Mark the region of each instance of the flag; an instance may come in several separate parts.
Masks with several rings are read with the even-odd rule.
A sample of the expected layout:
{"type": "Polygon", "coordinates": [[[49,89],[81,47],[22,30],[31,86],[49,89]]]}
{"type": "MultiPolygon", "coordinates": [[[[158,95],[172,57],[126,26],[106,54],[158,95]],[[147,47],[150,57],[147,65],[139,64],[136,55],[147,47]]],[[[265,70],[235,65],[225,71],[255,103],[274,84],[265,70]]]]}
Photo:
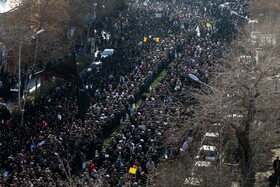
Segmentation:
{"type": "Polygon", "coordinates": [[[136,174],[136,171],[137,169],[133,167],[130,167],[129,172],[129,173],[134,174],[136,174]]]}
{"type": "Polygon", "coordinates": [[[196,31],[198,37],[200,37],[200,35],[201,35],[199,26],[196,26],[198,27],[194,30],[196,31]]]}
{"type": "Polygon", "coordinates": [[[77,79],[76,78],[77,74],[76,69],[76,65],[75,58],[69,57],[62,62],[57,64],[51,67],[48,64],[45,69],[45,70],[40,71],[33,74],[32,76],[36,76],[40,75],[47,76],[52,76],[61,78],[74,83],[76,84],[77,79]]]}
{"type": "Polygon", "coordinates": [[[78,106],[78,118],[84,121],[86,113],[90,105],[91,99],[87,91],[84,87],[85,87],[83,83],[82,79],[79,75],[77,70],[76,63],[75,55],[73,54],[72,56],[68,57],[62,62],[54,66],[50,67],[46,67],[45,70],[40,71],[34,74],[33,76],[43,75],[44,76],[48,75],[49,76],[53,76],[61,78],[73,83],[76,85],[77,104],[78,106]]]}
{"type": "Polygon", "coordinates": [[[146,43],[147,41],[147,37],[144,37],[143,42],[146,43]]]}
{"type": "Polygon", "coordinates": [[[158,43],[160,42],[160,38],[158,37],[157,36],[155,40],[157,44],[158,43]]]}
{"type": "Polygon", "coordinates": [[[77,96],[78,112],[78,117],[83,121],[85,120],[85,116],[89,107],[90,107],[91,99],[86,89],[85,90],[85,85],[84,85],[82,80],[79,75],[78,77],[77,92],[77,96]]]}
{"type": "Polygon", "coordinates": [[[206,27],[209,28],[211,27],[211,23],[210,22],[206,22],[206,27]]]}

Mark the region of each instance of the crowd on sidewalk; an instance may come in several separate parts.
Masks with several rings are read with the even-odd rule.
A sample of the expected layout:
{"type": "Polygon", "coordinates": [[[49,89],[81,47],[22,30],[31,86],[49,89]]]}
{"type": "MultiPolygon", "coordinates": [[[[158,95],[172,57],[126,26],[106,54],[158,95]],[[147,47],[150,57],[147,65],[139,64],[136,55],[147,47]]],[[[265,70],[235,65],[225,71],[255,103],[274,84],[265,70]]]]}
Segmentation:
{"type": "MultiPolygon", "coordinates": [[[[94,186],[95,182],[101,183],[105,186],[124,186],[127,181],[131,182],[133,186],[145,186],[148,179],[146,175],[153,171],[165,154],[167,150],[162,146],[172,125],[168,120],[159,121],[155,120],[155,116],[164,115],[167,111],[163,110],[167,103],[172,104],[172,94],[181,91],[184,85],[191,83],[187,75],[191,72],[207,82],[212,71],[218,71],[215,60],[221,57],[224,47],[233,40],[237,30],[237,18],[232,16],[227,9],[219,9],[219,5],[225,1],[189,1],[177,0],[147,1],[143,2],[139,0],[137,4],[133,4],[124,14],[128,19],[122,39],[112,46],[118,51],[111,57],[105,59],[99,71],[88,73],[83,79],[92,97],[91,105],[88,111],[84,123],[77,119],[77,106],[74,85],[69,83],[59,89],[54,89],[48,98],[39,98],[26,105],[23,117],[19,114],[4,122],[1,126],[0,163],[0,186],[54,186],[54,176],[64,179],[68,177],[67,173],[69,164],[71,175],[84,170],[75,179],[79,186],[94,186]],[[140,108],[135,108],[136,101],[142,99],[142,94],[149,91],[149,86],[163,69],[167,69],[167,75],[161,81],[159,86],[151,92],[151,97],[145,98],[140,108]],[[104,147],[102,146],[104,141],[121,122],[124,126],[119,133],[114,133],[110,136],[108,144],[104,147]],[[162,18],[156,18],[155,13],[160,10],[162,14],[162,18]],[[136,174],[129,173],[130,168],[136,168],[136,174]],[[147,41],[143,42],[143,37],[147,37],[147,41]],[[155,37],[159,37],[159,42],[155,41],[155,37]],[[167,66],[172,62],[173,66],[167,66]]],[[[245,1],[235,0],[231,8],[241,14],[245,14],[245,1]]],[[[102,46],[104,41],[98,41],[96,46],[102,46]]],[[[180,115],[191,115],[188,111],[180,113],[180,115]]]]}

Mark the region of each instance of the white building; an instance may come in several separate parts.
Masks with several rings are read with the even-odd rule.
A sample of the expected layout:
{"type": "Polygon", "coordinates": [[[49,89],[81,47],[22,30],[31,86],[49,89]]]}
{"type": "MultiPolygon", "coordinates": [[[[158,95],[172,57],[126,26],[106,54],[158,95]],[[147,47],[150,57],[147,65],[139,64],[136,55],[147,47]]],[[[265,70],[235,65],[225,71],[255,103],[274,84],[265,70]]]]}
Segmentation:
{"type": "Polygon", "coordinates": [[[7,12],[14,8],[15,4],[15,1],[13,0],[0,0],[0,14],[3,13],[7,12]]]}

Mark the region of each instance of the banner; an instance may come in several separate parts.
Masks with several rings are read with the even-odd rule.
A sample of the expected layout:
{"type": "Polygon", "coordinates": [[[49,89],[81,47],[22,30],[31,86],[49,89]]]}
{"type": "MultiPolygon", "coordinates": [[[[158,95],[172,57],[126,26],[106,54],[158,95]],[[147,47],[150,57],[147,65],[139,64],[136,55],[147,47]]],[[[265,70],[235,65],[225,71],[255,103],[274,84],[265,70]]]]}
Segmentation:
{"type": "Polygon", "coordinates": [[[136,174],[137,169],[133,167],[130,167],[129,172],[129,173],[133,174],[136,174]]]}
{"type": "Polygon", "coordinates": [[[77,79],[76,64],[75,60],[72,56],[72,58],[68,58],[64,60],[56,65],[53,66],[49,65],[46,66],[45,70],[44,70],[37,72],[31,76],[43,75],[47,75],[61,78],[74,83],[77,84],[77,79]]]}
{"type": "Polygon", "coordinates": [[[78,79],[77,92],[77,97],[78,111],[78,115],[79,119],[80,119],[84,122],[87,111],[90,106],[91,100],[91,99],[81,79],[79,75],[78,79]]]}
{"type": "Polygon", "coordinates": [[[147,41],[147,37],[144,37],[143,42],[146,43],[147,41]]]}
{"type": "Polygon", "coordinates": [[[160,42],[160,38],[158,37],[157,36],[155,40],[157,44],[158,43],[160,42]]]}
{"type": "Polygon", "coordinates": [[[198,27],[194,30],[196,31],[198,37],[200,37],[200,35],[201,35],[199,26],[196,26],[198,27]]]}
{"type": "Polygon", "coordinates": [[[211,23],[210,22],[206,22],[206,27],[209,28],[211,27],[211,23]]]}
{"type": "Polygon", "coordinates": [[[78,73],[76,65],[75,55],[73,54],[72,56],[68,57],[62,62],[56,65],[52,66],[53,67],[47,66],[44,70],[37,72],[33,75],[31,76],[39,76],[37,75],[44,76],[53,76],[61,78],[76,84],[77,90],[76,89],[77,95],[78,114],[78,118],[84,121],[86,113],[90,105],[91,99],[87,91],[84,87],[83,81],[82,80],[78,73]]]}

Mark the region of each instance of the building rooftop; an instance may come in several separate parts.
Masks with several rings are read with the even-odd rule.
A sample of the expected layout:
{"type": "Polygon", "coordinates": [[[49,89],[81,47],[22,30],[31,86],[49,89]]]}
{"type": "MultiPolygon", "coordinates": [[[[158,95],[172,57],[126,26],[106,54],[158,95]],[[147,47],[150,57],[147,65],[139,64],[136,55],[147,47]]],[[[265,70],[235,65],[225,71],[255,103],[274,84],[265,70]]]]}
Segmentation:
{"type": "Polygon", "coordinates": [[[0,13],[4,13],[9,11],[14,8],[12,5],[12,4],[11,0],[0,0],[0,13]]]}

